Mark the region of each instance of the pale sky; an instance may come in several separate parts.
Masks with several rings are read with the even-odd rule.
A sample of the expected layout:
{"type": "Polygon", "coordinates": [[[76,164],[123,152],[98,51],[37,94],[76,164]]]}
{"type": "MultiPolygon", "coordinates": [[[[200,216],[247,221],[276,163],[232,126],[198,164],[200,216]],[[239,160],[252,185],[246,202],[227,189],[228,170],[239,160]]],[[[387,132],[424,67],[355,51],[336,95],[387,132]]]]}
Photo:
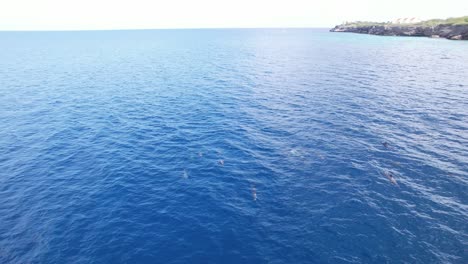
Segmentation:
{"type": "Polygon", "coordinates": [[[417,17],[422,19],[435,18],[443,18],[468,15],[468,0],[324,0],[320,1],[312,0],[166,0],[62,0],[0,0],[0,30],[83,30],[106,29],[141,29],[164,28],[213,28],[288,27],[331,27],[344,21],[362,20],[385,21],[403,17],[417,17]]]}

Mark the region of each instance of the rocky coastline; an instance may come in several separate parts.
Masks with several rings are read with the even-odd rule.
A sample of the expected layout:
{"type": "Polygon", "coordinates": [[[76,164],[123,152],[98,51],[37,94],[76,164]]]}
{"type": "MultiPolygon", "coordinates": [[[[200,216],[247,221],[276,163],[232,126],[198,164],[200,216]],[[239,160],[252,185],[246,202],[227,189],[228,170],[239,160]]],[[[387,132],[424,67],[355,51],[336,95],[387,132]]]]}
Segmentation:
{"type": "Polygon", "coordinates": [[[342,24],[344,25],[339,25],[330,30],[332,32],[348,32],[366,34],[388,36],[409,36],[420,37],[443,38],[454,40],[468,40],[468,25],[443,25],[431,26],[409,25],[354,25],[342,24]]]}

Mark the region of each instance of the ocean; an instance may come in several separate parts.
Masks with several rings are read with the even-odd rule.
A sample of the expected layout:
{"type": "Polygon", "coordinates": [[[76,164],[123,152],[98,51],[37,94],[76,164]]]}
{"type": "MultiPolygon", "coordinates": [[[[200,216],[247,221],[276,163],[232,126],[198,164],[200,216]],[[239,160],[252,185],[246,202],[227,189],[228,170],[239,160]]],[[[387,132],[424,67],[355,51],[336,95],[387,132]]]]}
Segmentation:
{"type": "Polygon", "coordinates": [[[468,263],[468,42],[408,37],[386,37],[344,33],[331,33],[324,29],[201,29],[197,30],[154,30],[43,32],[0,32],[0,263],[372,263],[468,263]]]}

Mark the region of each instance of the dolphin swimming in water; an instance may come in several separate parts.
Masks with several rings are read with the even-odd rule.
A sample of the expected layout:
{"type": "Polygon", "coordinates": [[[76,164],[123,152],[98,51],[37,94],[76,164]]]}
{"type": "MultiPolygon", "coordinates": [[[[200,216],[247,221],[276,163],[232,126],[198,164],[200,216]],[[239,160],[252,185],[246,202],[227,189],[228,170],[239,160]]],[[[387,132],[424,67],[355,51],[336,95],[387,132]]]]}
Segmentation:
{"type": "Polygon", "coordinates": [[[383,142],[382,144],[385,148],[389,148],[389,143],[387,142],[383,142]]]}
{"type": "Polygon", "coordinates": [[[299,150],[295,149],[291,149],[289,152],[291,155],[295,156],[299,156],[300,154],[299,150]]]}
{"type": "Polygon", "coordinates": [[[252,192],[253,200],[256,201],[257,199],[257,195],[255,186],[252,186],[252,192]]]}
{"type": "Polygon", "coordinates": [[[388,171],[387,170],[384,174],[389,180],[392,184],[397,185],[398,185],[398,184],[393,174],[394,173],[392,173],[388,171]]]}
{"type": "Polygon", "coordinates": [[[318,153],[315,154],[322,160],[326,159],[325,158],[322,154],[318,153]]]}
{"type": "Polygon", "coordinates": [[[218,164],[222,166],[224,166],[224,160],[222,159],[220,160],[218,160],[218,164]]]}

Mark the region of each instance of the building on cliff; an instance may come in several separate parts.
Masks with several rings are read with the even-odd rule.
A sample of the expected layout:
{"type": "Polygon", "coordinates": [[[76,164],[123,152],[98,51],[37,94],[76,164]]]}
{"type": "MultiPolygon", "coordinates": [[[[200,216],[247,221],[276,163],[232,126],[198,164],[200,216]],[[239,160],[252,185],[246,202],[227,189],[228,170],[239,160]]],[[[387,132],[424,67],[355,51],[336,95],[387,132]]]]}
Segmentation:
{"type": "Polygon", "coordinates": [[[421,22],[422,20],[418,18],[414,17],[410,18],[399,18],[391,22],[394,24],[412,24],[421,22]]]}

